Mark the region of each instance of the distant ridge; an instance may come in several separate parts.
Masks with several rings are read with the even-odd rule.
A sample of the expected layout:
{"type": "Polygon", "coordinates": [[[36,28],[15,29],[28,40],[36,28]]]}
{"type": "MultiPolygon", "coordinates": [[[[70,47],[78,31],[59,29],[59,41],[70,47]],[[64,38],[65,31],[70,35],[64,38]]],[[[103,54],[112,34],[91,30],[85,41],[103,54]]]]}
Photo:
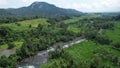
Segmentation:
{"type": "Polygon", "coordinates": [[[0,9],[0,14],[1,12],[0,16],[3,15],[7,15],[7,12],[9,16],[11,14],[12,15],[27,16],[33,16],[48,17],[53,17],[62,16],[66,15],[64,16],[79,15],[83,13],[73,9],[67,9],[56,7],[55,5],[46,3],[47,2],[35,2],[30,5],[30,6],[18,8],[16,9],[13,8],[9,9],[0,9]],[[1,10],[4,10],[4,12],[2,11],[1,10]]]}

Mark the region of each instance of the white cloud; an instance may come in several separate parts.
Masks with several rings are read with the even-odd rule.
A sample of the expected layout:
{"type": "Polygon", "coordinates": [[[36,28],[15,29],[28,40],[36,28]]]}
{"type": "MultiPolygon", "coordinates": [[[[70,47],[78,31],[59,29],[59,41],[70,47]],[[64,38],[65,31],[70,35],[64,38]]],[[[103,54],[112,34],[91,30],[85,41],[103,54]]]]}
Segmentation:
{"type": "Polygon", "coordinates": [[[38,1],[36,0],[21,0],[25,3],[31,3],[35,1],[38,1]]]}
{"type": "Polygon", "coordinates": [[[7,3],[8,5],[7,0],[0,0],[0,8],[1,8],[7,5],[7,3]]]}
{"type": "Polygon", "coordinates": [[[87,12],[101,12],[104,11],[102,12],[116,11],[120,11],[120,7],[119,3],[120,5],[120,0],[91,0],[82,2],[79,0],[74,1],[76,2],[71,3],[71,4],[66,2],[59,4],[59,6],[67,8],[71,8],[76,9],[80,11],[87,12]]]}
{"type": "Polygon", "coordinates": [[[28,6],[29,5],[35,1],[44,1],[49,3],[54,4],[59,7],[65,8],[69,8],[76,9],[80,11],[87,12],[105,12],[109,11],[107,12],[112,11],[120,11],[120,7],[119,3],[120,5],[120,0],[13,0],[12,2],[9,0],[0,0],[0,8],[8,8],[17,7],[28,6]],[[15,2],[13,5],[12,3],[15,1],[15,2]]]}
{"type": "Polygon", "coordinates": [[[81,3],[83,2],[79,3],[76,3],[72,5],[73,7],[74,8],[82,11],[89,12],[97,12],[95,11],[99,12],[104,11],[104,12],[111,11],[120,11],[120,7],[119,3],[120,5],[120,0],[95,0],[97,1],[92,2],[94,1],[89,2],[81,3]]]}

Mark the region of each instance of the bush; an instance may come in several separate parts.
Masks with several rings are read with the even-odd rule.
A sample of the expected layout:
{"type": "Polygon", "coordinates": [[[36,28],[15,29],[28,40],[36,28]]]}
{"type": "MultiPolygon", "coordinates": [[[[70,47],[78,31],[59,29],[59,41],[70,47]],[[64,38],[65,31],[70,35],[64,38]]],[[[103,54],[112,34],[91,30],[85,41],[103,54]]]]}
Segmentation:
{"type": "Polygon", "coordinates": [[[55,59],[56,58],[61,57],[61,56],[63,52],[63,51],[62,47],[58,46],[57,47],[55,50],[56,51],[51,51],[49,52],[49,56],[51,59],[55,59]]]}
{"type": "Polygon", "coordinates": [[[113,42],[112,45],[114,48],[120,49],[120,42],[113,42]]]}
{"type": "Polygon", "coordinates": [[[97,35],[95,39],[96,42],[101,44],[105,44],[109,45],[111,42],[111,40],[107,37],[103,35],[97,35]]]}
{"type": "Polygon", "coordinates": [[[10,49],[14,48],[15,44],[14,46],[14,43],[8,43],[8,49],[10,49]]]}

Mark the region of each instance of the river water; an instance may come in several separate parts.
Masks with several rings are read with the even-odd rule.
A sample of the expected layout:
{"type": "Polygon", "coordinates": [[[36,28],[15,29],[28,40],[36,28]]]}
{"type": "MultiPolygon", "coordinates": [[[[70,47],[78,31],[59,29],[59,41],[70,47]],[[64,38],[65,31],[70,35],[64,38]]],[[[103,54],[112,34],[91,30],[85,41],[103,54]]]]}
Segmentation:
{"type": "Polygon", "coordinates": [[[45,50],[40,51],[35,55],[31,57],[27,58],[20,62],[20,64],[16,67],[19,68],[39,68],[40,66],[41,65],[47,62],[49,57],[48,56],[48,52],[50,51],[54,51],[57,45],[62,45],[62,48],[66,48],[73,45],[74,44],[80,43],[81,42],[85,40],[84,38],[79,37],[71,41],[63,43],[64,42],[61,42],[57,43],[50,47],[45,50]]]}

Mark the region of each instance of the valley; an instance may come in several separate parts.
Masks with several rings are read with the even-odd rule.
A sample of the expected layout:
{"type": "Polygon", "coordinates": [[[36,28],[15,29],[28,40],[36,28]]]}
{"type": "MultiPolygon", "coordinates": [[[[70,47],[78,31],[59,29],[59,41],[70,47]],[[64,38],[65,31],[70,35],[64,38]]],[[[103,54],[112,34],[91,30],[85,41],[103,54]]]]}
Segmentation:
{"type": "Polygon", "coordinates": [[[120,13],[118,12],[82,12],[74,9],[64,8],[57,7],[56,5],[47,3],[48,2],[34,2],[29,5],[18,8],[12,8],[0,9],[0,68],[120,68],[120,13]]]}

